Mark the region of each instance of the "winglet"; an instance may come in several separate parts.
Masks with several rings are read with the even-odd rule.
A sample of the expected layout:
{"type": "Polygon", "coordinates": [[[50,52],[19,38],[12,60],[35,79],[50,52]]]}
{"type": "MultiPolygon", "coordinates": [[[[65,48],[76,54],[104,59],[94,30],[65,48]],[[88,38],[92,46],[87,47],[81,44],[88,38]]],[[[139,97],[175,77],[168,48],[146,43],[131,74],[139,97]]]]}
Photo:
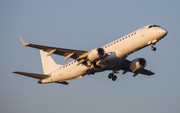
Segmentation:
{"type": "Polygon", "coordinates": [[[27,43],[20,37],[19,37],[24,46],[26,46],[30,44],[28,43],[27,43]]]}

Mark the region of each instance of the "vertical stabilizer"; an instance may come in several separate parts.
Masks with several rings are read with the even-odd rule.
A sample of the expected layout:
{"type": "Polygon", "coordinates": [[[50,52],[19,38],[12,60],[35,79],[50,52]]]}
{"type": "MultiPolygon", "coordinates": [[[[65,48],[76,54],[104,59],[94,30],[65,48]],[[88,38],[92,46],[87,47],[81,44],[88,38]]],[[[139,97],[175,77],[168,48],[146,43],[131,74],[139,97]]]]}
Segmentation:
{"type": "Polygon", "coordinates": [[[60,67],[61,65],[56,64],[54,60],[53,60],[51,56],[48,56],[48,52],[46,52],[42,50],[40,50],[40,53],[42,64],[44,74],[48,74],[53,71],[60,67]]]}

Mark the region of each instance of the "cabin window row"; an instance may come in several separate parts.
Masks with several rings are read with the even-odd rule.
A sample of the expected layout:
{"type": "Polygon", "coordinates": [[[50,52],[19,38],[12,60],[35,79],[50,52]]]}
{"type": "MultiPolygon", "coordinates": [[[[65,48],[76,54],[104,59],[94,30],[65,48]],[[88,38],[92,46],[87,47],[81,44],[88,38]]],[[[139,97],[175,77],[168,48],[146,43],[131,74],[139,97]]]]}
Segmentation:
{"type": "Polygon", "coordinates": [[[63,66],[63,68],[70,66],[72,64],[76,63],[78,61],[74,61],[70,63],[63,66]]]}
{"type": "Polygon", "coordinates": [[[113,43],[109,44],[106,46],[105,47],[105,48],[110,47],[110,45],[116,44],[117,43],[125,39],[127,39],[127,38],[132,36],[136,34],[136,32],[135,32],[131,34],[130,34],[127,36],[123,38],[121,38],[113,43]]]}

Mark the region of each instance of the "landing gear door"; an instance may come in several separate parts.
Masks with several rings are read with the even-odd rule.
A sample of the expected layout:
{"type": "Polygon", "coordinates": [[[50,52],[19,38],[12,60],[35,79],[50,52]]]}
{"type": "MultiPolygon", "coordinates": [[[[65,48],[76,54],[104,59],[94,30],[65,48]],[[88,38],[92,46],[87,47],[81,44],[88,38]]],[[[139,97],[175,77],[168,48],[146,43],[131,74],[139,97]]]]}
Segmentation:
{"type": "Polygon", "coordinates": [[[144,37],[144,29],[146,28],[143,28],[145,27],[141,28],[141,37],[144,37]]]}

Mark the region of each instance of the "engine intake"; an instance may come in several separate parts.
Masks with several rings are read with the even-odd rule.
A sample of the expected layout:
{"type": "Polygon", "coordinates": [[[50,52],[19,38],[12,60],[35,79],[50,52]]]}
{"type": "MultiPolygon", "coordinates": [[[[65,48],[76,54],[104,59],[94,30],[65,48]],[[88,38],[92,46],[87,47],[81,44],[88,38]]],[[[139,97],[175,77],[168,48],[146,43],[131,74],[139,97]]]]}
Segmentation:
{"type": "Polygon", "coordinates": [[[90,60],[92,62],[96,60],[105,56],[105,52],[103,48],[98,48],[91,50],[87,57],[89,61],[90,60]]]}
{"type": "Polygon", "coordinates": [[[133,60],[130,65],[131,66],[129,66],[131,71],[134,72],[135,72],[142,69],[146,66],[147,63],[145,59],[143,58],[138,58],[134,60],[133,60]]]}

